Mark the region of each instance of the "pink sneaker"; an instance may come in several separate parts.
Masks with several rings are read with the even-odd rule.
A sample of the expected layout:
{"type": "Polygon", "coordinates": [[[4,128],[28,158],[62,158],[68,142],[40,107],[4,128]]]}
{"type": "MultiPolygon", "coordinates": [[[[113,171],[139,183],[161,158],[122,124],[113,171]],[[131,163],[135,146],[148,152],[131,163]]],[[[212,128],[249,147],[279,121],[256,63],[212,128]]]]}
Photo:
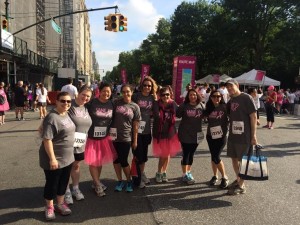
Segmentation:
{"type": "Polygon", "coordinates": [[[67,215],[71,214],[71,211],[67,204],[65,202],[62,204],[57,204],[56,211],[60,213],[62,215],[67,215]]]}
{"type": "Polygon", "coordinates": [[[46,220],[50,221],[48,220],[54,220],[55,218],[54,206],[53,205],[48,207],[46,205],[45,210],[45,214],[46,220]]]}

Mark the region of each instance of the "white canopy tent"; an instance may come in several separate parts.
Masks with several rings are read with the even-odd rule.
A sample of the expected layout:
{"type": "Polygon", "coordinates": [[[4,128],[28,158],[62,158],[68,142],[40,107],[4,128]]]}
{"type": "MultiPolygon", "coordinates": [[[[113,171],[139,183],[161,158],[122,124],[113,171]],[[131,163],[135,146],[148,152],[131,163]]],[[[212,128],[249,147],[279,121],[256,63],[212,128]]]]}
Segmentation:
{"type": "Polygon", "coordinates": [[[249,85],[266,86],[272,85],[275,86],[280,86],[280,81],[275,80],[270,78],[266,76],[260,81],[255,79],[257,74],[257,70],[253,69],[252,70],[239,76],[235,78],[234,78],[239,84],[244,85],[249,85]]]}
{"type": "Polygon", "coordinates": [[[221,82],[226,82],[228,80],[232,79],[232,78],[225,74],[224,73],[221,77],[220,75],[220,82],[215,82],[214,79],[213,75],[208,75],[203,78],[200,79],[195,81],[196,83],[200,83],[204,84],[202,83],[215,84],[219,84],[221,82]]]}
{"type": "Polygon", "coordinates": [[[225,74],[223,74],[220,78],[220,82],[225,82],[233,78],[225,74]]]}

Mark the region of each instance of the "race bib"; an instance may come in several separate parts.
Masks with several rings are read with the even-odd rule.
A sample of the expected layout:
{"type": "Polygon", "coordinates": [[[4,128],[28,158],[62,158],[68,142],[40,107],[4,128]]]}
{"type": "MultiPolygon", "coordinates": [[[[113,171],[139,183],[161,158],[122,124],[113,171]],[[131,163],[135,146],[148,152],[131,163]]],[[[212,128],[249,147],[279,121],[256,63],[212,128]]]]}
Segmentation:
{"type": "Polygon", "coordinates": [[[117,138],[117,128],[110,128],[110,131],[109,131],[111,139],[114,140],[118,139],[117,138]]]}
{"type": "Polygon", "coordinates": [[[233,121],[232,124],[232,133],[235,134],[240,134],[244,133],[244,122],[242,121],[233,121]]]}
{"type": "Polygon", "coordinates": [[[75,132],[75,138],[74,142],[73,147],[77,147],[79,148],[83,146],[85,144],[87,135],[85,133],[75,132]]]}
{"type": "Polygon", "coordinates": [[[204,139],[204,135],[203,132],[197,132],[197,144],[198,144],[204,139]]]}
{"type": "Polygon", "coordinates": [[[94,129],[94,133],[93,137],[99,138],[107,136],[106,135],[107,128],[105,127],[95,127],[94,129]]]}
{"type": "Polygon", "coordinates": [[[223,134],[223,132],[221,126],[214,126],[216,127],[211,127],[210,130],[210,134],[211,132],[212,139],[217,139],[222,138],[223,134]]]}
{"type": "Polygon", "coordinates": [[[146,122],[147,121],[139,121],[139,126],[138,133],[142,134],[145,128],[146,122]]]}

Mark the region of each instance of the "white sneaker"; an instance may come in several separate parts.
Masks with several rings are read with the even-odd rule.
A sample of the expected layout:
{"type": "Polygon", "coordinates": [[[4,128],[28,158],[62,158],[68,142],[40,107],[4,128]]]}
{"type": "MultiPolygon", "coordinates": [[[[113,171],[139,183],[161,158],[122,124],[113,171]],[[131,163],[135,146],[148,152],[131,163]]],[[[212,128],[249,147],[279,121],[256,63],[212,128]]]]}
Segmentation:
{"type": "MultiPolygon", "coordinates": [[[[107,188],[107,186],[101,182],[100,183],[101,188],[102,186],[102,188],[104,192],[107,188]]],[[[94,188],[95,190],[95,185],[93,181],[91,186],[93,190],[94,188]]]]}
{"type": "Polygon", "coordinates": [[[96,186],[94,190],[95,190],[97,196],[102,197],[106,195],[106,194],[101,186],[96,186]]]}
{"type": "Polygon", "coordinates": [[[72,196],[74,196],[75,197],[77,201],[84,200],[84,196],[80,190],[78,189],[72,191],[72,196]]]}
{"type": "Polygon", "coordinates": [[[72,204],[73,204],[73,200],[72,195],[70,191],[66,191],[64,198],[65,203],[69,205],[72,204]]]}
{"type": "Polygon", "coordinates": [[[144,182],[144,181],[141,180],[140,185],[139,183],[139,188],[142,189],[146,187],[146,186],[144,182]]]}
{"type": "Polygon", "coordinates": [[[150,181],[147,177],[144,171],[141,175],[141,180],[146,184],[150,184],[150,181]]]}

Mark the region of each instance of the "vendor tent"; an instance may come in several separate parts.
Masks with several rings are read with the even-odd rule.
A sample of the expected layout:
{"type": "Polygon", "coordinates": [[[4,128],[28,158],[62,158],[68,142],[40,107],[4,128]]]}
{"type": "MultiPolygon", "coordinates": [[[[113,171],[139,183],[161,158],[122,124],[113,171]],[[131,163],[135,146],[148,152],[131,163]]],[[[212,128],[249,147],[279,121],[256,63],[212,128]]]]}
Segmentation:
{"type": "Polygon", "coordinates": [[[257,73],[258,71],[254,69],[252,69],[252,70],[246,73],[242,74],[242,75],[235,78],[234,78],[239,84],[244,85],[249,85],[266,86],[272,85],[275,86],[280,86],[280,81],[275,80],[270,78],[266,76],[261,80],[257,80],[256,77],[257,77],[257,73]]]}
{"type": "Polygon", "coordinates": [[[212,75],[208,75],[200,79],[195,81],[197,83],[204,84],[202,83],[213,84],[219,84],[213,81],[213,76],[212,75]]]}
{"type": "Polygon", "coordinates": [[[225,74],[223,74],[220,78],[220,82],[225,82],[233,78],[225,74]]]}

